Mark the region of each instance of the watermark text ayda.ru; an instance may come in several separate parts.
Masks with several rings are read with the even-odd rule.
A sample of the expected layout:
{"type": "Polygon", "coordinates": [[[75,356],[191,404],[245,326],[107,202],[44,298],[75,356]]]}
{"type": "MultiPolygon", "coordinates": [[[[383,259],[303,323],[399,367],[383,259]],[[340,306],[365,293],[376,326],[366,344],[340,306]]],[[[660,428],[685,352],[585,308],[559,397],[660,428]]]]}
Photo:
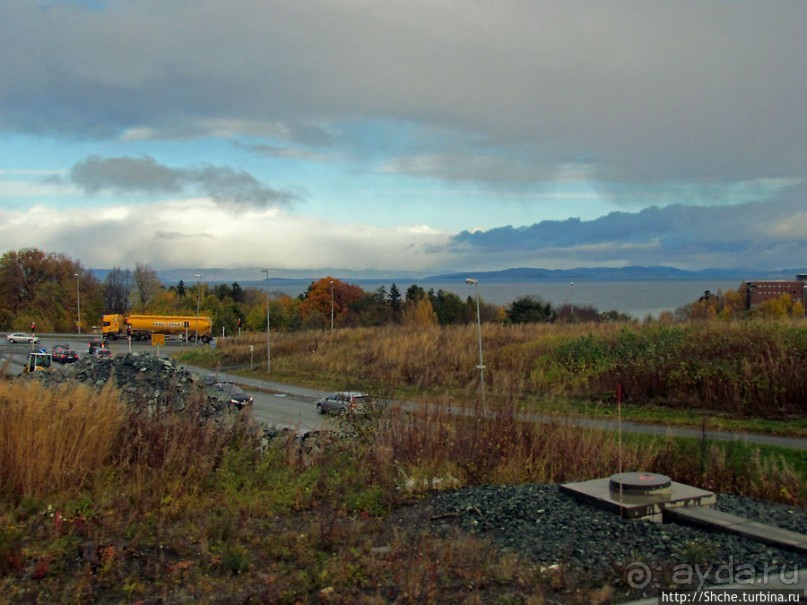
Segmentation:
{"type": "Polygon", "coordinates": [[[770,582],[777,582],[785,586],[796,585],[799,580],[799,570],[796,565],[768,564],[759,565],[745,564],[737,564],[731,556],[728,562],[719,564],[710,563],[690,564],[682,563],[669,568],[653,567],[644,562],[636,561],[624,566],[624,579],[631,588],[641,590],[648,588],[674,587],[702,589],[708,584],[745,584],[766,585],[770,582]]]}

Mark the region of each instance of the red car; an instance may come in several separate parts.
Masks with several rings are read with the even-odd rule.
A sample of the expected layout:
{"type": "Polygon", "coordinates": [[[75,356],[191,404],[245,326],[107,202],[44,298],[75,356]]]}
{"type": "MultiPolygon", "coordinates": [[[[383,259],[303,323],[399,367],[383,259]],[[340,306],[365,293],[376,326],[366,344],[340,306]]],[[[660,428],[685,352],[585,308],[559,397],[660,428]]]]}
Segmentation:
{"type": "Polygon", "coordinates": [[[57,345],[52,348],[52,355],[53,361],[64,364],[65,363],[71,363],[76,362],[79,358],[77,352],[71,349],[69,345],[65,344],[57,345]]]}

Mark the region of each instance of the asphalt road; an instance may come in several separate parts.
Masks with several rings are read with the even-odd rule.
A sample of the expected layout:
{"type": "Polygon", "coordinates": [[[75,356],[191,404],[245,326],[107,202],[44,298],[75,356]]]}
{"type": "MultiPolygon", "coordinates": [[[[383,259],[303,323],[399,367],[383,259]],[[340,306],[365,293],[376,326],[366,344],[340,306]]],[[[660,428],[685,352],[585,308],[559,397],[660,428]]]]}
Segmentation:
{"type": "MultiPolygon", "coordinates": [[[[218,379],[237,383],[253,395],[254,401],[252,413],[256,419],[280,427],[290,427],[301,431],[318,430],[337,426],[332,417],[318,415],[313,403],[327,392],[291,385],[220,373],[218,379]]],[[[807,451],[807,439],[783,437],[773,435],[707,431],[705,436],[710,440],[739,441],[807,451]]],[[[621,428],[624,432],[702,438],[703,434],[700,429],[672,427],[623,421],[621,428]]],[[[56,344],[67,343],[82,356],[88,353],[89,335],[42,335],[40,345],[49,349],[56,344]]],[[[22,363],[32,346],[27,344],[8,344],[3,334],[0,338],[0,358],[12,356],[22,363]]],[[[581,425],[612,431],[618,430],[618,423],[614,420],[583,418],[575,418],[574,422],[581,425]]],[[[170,354],[184,348],[192,348],[194,344],[172,342],[161,348],[160,354],[170,354]]],[[[109,346],[115,355],[129,351],[131,345],[126,341],[110,341],[109,346]]],[[[149,342],[133,342],[130,350],[158,352],[149,342]]],[[[541,422],[552,421],[552,417],[532,416],[525,419],[541,422]]],[[[201,375],[214,372],[202,368],[188,367],[189,370],[201,375]]],[[[398,402],[402,408],[415,408],[418,404],[411,402],[398,402]]],[[[10,371],[21,372],[21,365],[13,365],[10,371]]],[[[210,346],[200,343],[196,346],[210,346]]]]}
{"type": "MultiPolygon", "coordinates": [[[[273,389],[259,381],[247,379],[240,376],[221,374],[217,379],[235,382],[250,392],[254,400],[252,414],[257,420],[279,427],[288,427],[303,432],[336,427],[333,417],[318,415],[314,402],[325,393],[286,385],[280,390],[273,389]]],[[[89,354],[89,342],[91,335],[41,335],[39,343],[32,348],[45,347],[50,351],[54,345],[67,344],[82,357],[89,354]]],[[[9,358],[12,362],[9,371],[13,373],[21,372],[23,363],[33,346],[25,343],[10,344],[6,341],[4,333],[0,338],[0,358],[9,358]]],[[[124,340],[109,341],[108,345],[114,356],[132,351],[158,352],[149,342],[129,342],[124,340]]],[[[168,355],[187,348],[194,348],[194,343],[170,342],[163,347],[159,347],[160,355],[168,355]]],[[[190,371],[200,375],[213,373],[209,369],[189,367],[190,371]]],[[[210,346],[200,343],[196,346],[210,346]]]]}
{"type": "MultiPolygon", "coordinates": [[[[239,383],[245,390],[269,393],[276,398],[287,398],[292,406],[284,409],[288,412],[299,413],[301,418],[306,417],[302,409],[308,406],[311,413],[316,415],[313,404],[315,400],[325,394],[325,392],[279,383],[246,378],[240,376],[223,374],[222,379],[239,383]]],[[[735,441],[775,446],[798,450],[807,450],[807,439],[786,437],[762,434],[739,433],[720,431],[706,431],[706,438],[710,440],[725,441],[735,441]]],[[[652,434],[661,436],[670,435],[680,437],[703,438],[703,431],[699,429],[622,421],[621,430],[626,433],[652,434]]],[[[573,422],[578,425],[609,431],[617,431],[620,427],[616,420],[589,418],[574,418],[573,422]]],[[[535,422],[548,422],[557,421],[558,417],[535,415],[522,417],[535,422]]],[[[413,402],[396,402],[404,409],[413,409],[419,405],[413,402]]],[[[453,413],[463,413],[462,409],[454,409],[453,413]]],[[[194,371],[204,372],[206,371],[195,367],[194,371]]],[[[266,410],[271,414],[271,408],[266,410]]]]}

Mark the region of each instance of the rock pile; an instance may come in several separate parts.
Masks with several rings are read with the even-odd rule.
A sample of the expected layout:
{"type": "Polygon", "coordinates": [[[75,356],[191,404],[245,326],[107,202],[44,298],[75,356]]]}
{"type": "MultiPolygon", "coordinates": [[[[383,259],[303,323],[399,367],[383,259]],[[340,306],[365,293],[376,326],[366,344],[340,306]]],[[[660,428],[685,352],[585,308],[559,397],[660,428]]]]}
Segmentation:
{"type": "MultiPolygon", "coordinates": [[[[99,358],[89,355],[83,356],[78,362],[51,372],[36,372],[32,376],[51,384],[72,380],[100,388],[113,380],[127,403],[138,411],[145,411],[152,413],[183,410],[195,395],[204,398],[204,389],[200,381],[190,372],[182,367],[173,359],[158,357],[150,353],[132,352],[112,358],[99,358]]],[[[224,406],[215,400],[205,400],[204,416],[218,415],[224,412],[224,406]]]]}
{"type": "MultiPolygon", "coordinates": [[[[52,372],[37,372],[23,376],[42,381],[49,386],[69,381],[76,381],[99,389],[113,380],[125,401],[133,411],[154,415],[168,411],[181,412],[192,402],[199,402],[201,418],[219,422],[229,415],[233,421],[239,416],[238,410],[228,404],[228,397],[196,375],[190,372],[174,360],[143,352],[132,352],[109,358],[98,358],[92,355],[85,355],[77,362],[68,366],[56,367],[52,372]]],[[[284,447],[297,464],[307,468],[335,436],[325,432],[316,431],[299,434],[289,429],[278,429],[260,422],[254,424],[259,436],[259,450],[264,451],[270,447],[284,447]]]]}
{"type": "Polygon", "coordinates": [[[262,432],[258,450],[264,454],[270,447],[285,449],[288,462],[302,468],[309,468],[314,464],[317,458],[323,454],[324,450],[340,437],[336,431],[309,431],[301,433],[289,428],[278,428],[270,426],[265,426],[262,432]]]}

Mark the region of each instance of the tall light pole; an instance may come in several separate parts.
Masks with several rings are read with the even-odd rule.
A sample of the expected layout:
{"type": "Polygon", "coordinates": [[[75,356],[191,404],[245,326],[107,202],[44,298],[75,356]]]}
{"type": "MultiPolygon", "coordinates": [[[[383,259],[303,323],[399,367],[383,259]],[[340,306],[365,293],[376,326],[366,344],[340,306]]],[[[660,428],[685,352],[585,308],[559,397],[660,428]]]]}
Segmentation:
{"type": "Polygon", "coordinates": [[[197,299],[196,316],[196,320],[195,339],[194,344],[195,348],[198,344],[199,336],[199,324],[200,302],[200,298],[201,290],[200,288],[201,274],[194,274],[197,279],[197,299]]]}
{"type": "Polygon", "coordinates": [[[574,305],[573,290],[574,282],[570,282],[570,312],[572,319],[574,315],[574,305]]]}
{"type": "Polygon", "coordinates": [[[79,335],[81,332],[81,320],[80,297],[80,287],[79,274],[75,272],[74,277],[76,278],[77,298],[77,328],[79,335]]]}
{"type": "Polygon", "coordinates": [[[478,337],[479,363],[477,367],[480,373],[480,392],[481,400],[484,404],[485,393],[484,395],[484,368],[485,370],[483,355],[483,351],[481,329],[481,324],[480,303],[478,289],[478,280],[473,278],[466,278],[465,283],[469,285],[474,285],[475,289],[475,293],[477,314],[477,329],[478,337]]]}
{"type": "Polygon", "coordinates": [[[330,315],[331,323],[331,332],[334,328],[334,284],[333,280],[330,281],[331,305],[331,317],[330,315]]]}
{"type": "MultiPolygon", "coordinates": [[[[267,347],[267,373],[271,371],[271,364],[270,341],[270,305],[268,289],[267,287],[267,331],[266,335],[267,347]]],[[[261,272],[265,274],[265,278],[268,285],[268,277],[269,273],[268,269],[262,269],[261,272]]]]}

